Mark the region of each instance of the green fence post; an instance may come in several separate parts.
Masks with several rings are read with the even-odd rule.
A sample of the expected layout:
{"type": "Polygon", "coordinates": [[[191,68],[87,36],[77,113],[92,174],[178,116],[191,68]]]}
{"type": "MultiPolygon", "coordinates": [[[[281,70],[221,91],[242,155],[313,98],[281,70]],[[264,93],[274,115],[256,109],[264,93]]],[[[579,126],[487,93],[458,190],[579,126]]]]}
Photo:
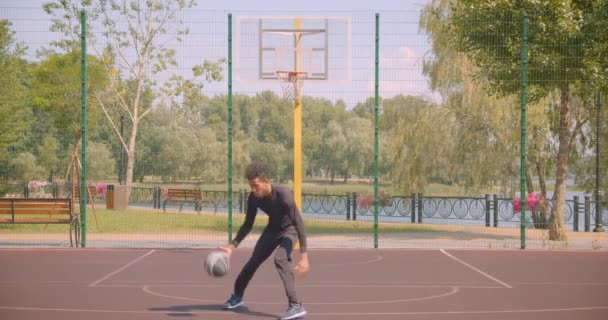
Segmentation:
{"type": "Polygon", "coordinates": [[[346,195],[346,220],[349,221],[351,220],[351,202],[350,193],[347,192],[346,195]]]}
{"type": "Polygon", "coordinates": [[[601,113],[602,97],[601,92],[598,92],[596,96],[596,162],[596,226],[593,231],[596,232],[603,232],[604,230],[603,226],[602,205],[602,195],[600,183],[601,179],[600,178],[600,139],[602,128],[601,117],[601,113]]]}
{"type": "Polygon", "coordinates": [[[574,202],[573,207],[573,231],[579,231],[579,209],[580,205],[579,196],[574,196],[573,199],[574,202]]]}
{"type": "Polygon", "coordinates": [[[416,193],[412,193],[411,196],[412,197],[411,202],[411,223],[415,223],[416,221],[416,193]]]}
{"type": "Polygon", "coordinates": [[[422,223],[423,217],[423,193],[418,193],[418,223],[422,223]]]}
{"type": "Polygon", "coordinates": [[[228,243],[231,243],[232,239],[232,217],[232,182],[233,175],[232,168],[232,139],[233,135],[232,102],[232,14],[228,14],[228,243]]]}
{"type": "Polygon", "coordinates": [[[355,192],[353,192],[352,195],[352,204],[353,202],[352,211],[352,220],[355,221],[356,221],[357,204],[358,194],[355,192]]]}
{"type": "Polygon", "coordinates": [[[499,213],[498,206],[498,197],[495,193],[493,196],[493,226],[496,227],[498,226],[498,216],[499,218],[498,211],[499,213]]]}
{"type": "Polygon", "coordinates": [[[524,14],[522,24],[522,30],[521,71],[522,88],[521,99],[521,151],[520,149],[521,167],[520,175],[521,181],[521,230],[520,240],[521,242],[521,249],[526,249],[526,195],[527,197],[526,188],[526,141],[527,137],[526,118],[527,79],[527,60],[528,34],[528,19],[527,14],[524,14]]]}
{"type": "Polygon", "coordinates": [[[80,199],[81,229],[81,246],[86,247],[87,232],[86,223],[86,207],[88,194],[86,181],[87,175],[86,147],[87,139],[86,135],[87,131],[87,114],[86,99],[87,95],[86,90],[86,62],[87,64],[86,55],[86,11],[81,9],[81,164],[80,199]]]}
{"type": "Polygon", "coordinates": [[[590,230],[590,219],[591,197],[589,196],[585,196],[584,199],[585,199],[584,210],[584,230],[585,232],[589,232],[590,230]]]}
{"type": "Polygon", "coordinates": [[[375,85],[374,126],[375,137],[374,150],[374,248],[378,248],[378,189],[379,163],[379,130],[378,126],[379,108],[379,18],[379,13],[376,13],[375,18],[376,23],[375,40],[375,85]]]}
{"type": "Polygon", "coordinates": [[[491,209],[491,199],[489,194],[486,194],[485,197],[485,225],[486,227],[490,227],[490,223],[491,209]]]}
{"type": "Polygon", "coordinates": [[[596,226],[593,231],[594,232],[604,232],[603,223],[603,218],[602,214],[603,208],[603,195],[601,191],[597,191],[596,202],[596,217],[595,222],[596,220],[596,226]]]}

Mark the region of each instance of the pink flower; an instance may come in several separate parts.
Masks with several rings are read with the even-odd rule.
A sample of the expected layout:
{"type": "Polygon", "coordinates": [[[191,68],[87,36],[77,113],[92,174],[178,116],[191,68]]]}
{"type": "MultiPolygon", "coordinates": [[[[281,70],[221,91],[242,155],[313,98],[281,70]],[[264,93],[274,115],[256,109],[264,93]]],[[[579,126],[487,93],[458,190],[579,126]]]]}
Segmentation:
{"type": "Polygon", "coordinates": [[[103,183],[100,183],[96,184],[96,191],[98,195],[105,196],[107,195],[107,184],[103,183]]]}
{"type": "Polygon", "coordinates": [[[31,190],[35,190],[45,186],[48,184],[46,181],[32,180],[33,181],[29,181],[28,186],[29,189],[31,190]]]}
{"type": "Polygon", "coordinates": [[[541,199],[538,193],[531,192],[533,193],[529,193],[526,201],[526,205],[530,210],[534,211],[539,203],[541,202],[541,199]]]}
{"type": "Polygon", "coordinates": [[[369,194],[359,194],[358,197],[357,202],[357,206],[360,208],[364,209],[368,209],[373,201],[372,200],[372,196],[369,194]]]}
{"type": "Polygon", "coordinates": [[[514,198],[512,201],[513,207],[513,211],[517,213],[520,212],[521,212],[521,202],[520,198],[514,198]]]}
{"type": "MultiPolygon", "coordinates": [[[[537,206],[542,202],[541,197],[538,193],[530,192],[527,197],[526,200],[526,209],[533,211],[535,210],[537,206]]],[[[512,201],[513,207],[513,211],[517,213],[521,211],[521,199],[519,198],[514,198],[512,201]]]]}

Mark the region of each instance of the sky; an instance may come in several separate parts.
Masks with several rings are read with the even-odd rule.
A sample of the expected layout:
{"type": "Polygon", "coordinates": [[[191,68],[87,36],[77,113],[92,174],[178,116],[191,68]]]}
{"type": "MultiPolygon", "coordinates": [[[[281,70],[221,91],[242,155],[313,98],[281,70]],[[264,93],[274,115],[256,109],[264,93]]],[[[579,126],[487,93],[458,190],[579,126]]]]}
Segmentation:
{"type": "MultiPolygon", "coordinates": [[[[239,12],[250,14],[253,10],[257,15],[280,14],[289,15],[289,10],[314,14],[319,11],[321,15],[340,15],[345,12],[364,12],[366,22],[361,22],[360,17],[353,18],[352,63],[353,80],[351,86],[330,83],[330,87],[323,83],[310,81],[304,85],[309,89],[304,93],[314,96],[325,97],[333,101],[343,99],[349,108],[373,95],[374,90],[373,71],[373,13],[380,12],[384,35],[381,40],[380,61],[381,76],[380,85],[380,93],[384,98],[400,94],[424,96],[438,102],[438,97],[428,89],[428,81],[422,74],[422,58],[430,49],[424,35],[419,35],[417,19],[419,12],[429,0],[307,0],[303,1],[281,0],[198,0],[195,9],[200,10],[220,11],[217,16],[224,16],[224,12],[234,13],[236,22],[239,12]],[[402,24],[399,20],[402,16],[391,16],[390,13],[395,11],[409,12],[403,15],[408,20],[402,24]],[[408,39],[402,40],[396,39],[397,35],[408,39]],[[364,26],[365,30],[356,30],[364,26]],[[365,43],[361,50],[361,41],[365,43]],[[394,32],[388,28],[396,28],[394,32]],[[364,50],[368,53],[359,53],[364,50]]],[[[32,8],[35,17],[49,17],[41,11],[35,12],[48,0],[0,0],[0,14],[3,7],[8,13],[12,12],[9,8],[32,8]]],[[[275,83],[236,83],[235,90],[248,94],[270,89],[280,93],[280,87],[275,83]]],[[[237,61],[235,67],[235,81],[240,81],[237,61]]],[[[219,92],[226,91],[224,87],[214,88],[212,84],[208,88],[219,92]]],[[[28,34],[30,41],[34,36],[28,34]]],[[[222,26],[221,32],[226,32],[222,26]]]]}
{"type": "MultiPolygon", "coordinates": [[[[325,10],[379,10],[383,11],[390,10],[413,10],[424,5],[429,0],[333,0],[329,1],[325,0],[302,0],[298,1],[292,0],[199,0],[197,7],[201,9],[216,10],[308,10],[312,11],[325,10]]],[[[38,0],[1,0],[1,7],[39,7],[43,3],[48,1],[38,0]]]]}

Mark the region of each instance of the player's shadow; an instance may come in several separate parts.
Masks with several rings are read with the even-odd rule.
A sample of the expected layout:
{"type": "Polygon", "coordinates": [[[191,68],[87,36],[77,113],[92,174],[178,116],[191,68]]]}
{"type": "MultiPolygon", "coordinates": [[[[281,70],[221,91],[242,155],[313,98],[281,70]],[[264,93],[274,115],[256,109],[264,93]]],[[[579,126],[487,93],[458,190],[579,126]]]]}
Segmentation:
{"type": "Polygon", "coordinates": [[[269,318],[276,319],[278,315],[252,310],[246,306],[242,306],[232,310],[224,310],[223,306],[214,304],[210,305],[199,304],[197,305],[182,305],[163,307],[149,308],[150,311],[161,312],[167,312],[167,315],[173,317],[190,317],[195,316],[195,313],[199,311],[220,311],[228,313],[226,314],[235,313],[249,315],[264,318],[269,318]]]}

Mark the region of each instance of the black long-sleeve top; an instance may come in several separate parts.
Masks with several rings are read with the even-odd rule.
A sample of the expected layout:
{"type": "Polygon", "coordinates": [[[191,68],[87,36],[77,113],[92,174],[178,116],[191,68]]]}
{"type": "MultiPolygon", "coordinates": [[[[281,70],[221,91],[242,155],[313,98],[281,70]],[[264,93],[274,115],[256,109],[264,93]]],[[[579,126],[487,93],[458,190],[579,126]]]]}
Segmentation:
{"type": "Polygon", "coordinates": [[[300,252],[306,252],[307,244],[307,239],[302,218],[293,198],[293,192],[289,189],[285,187],[276,185],[271,185],[271,195],[261,198],[256,197],[250,192],[248,199],[248,205],[245,220],[238,232],[232,243],[236,248],[250,231],[254,223],[258,208],[265,212],[269,217],[265,232],[272,232],[278,235],[290,228],[295,228],[297,232],[300,245],[300,252]]]}

